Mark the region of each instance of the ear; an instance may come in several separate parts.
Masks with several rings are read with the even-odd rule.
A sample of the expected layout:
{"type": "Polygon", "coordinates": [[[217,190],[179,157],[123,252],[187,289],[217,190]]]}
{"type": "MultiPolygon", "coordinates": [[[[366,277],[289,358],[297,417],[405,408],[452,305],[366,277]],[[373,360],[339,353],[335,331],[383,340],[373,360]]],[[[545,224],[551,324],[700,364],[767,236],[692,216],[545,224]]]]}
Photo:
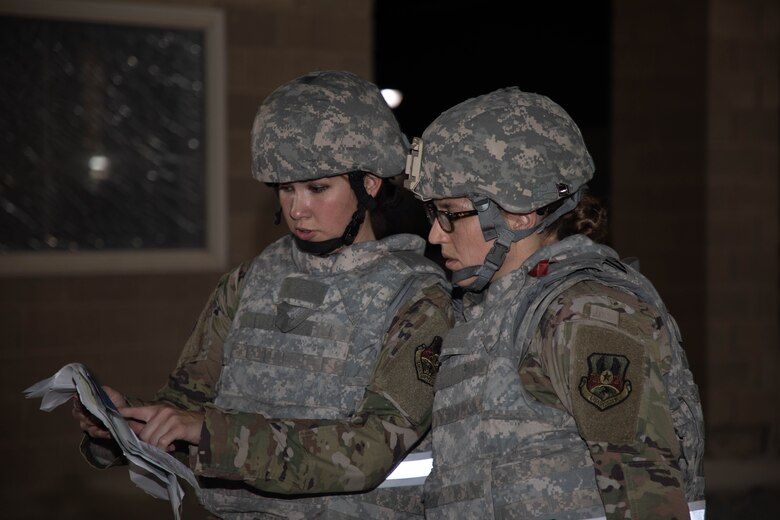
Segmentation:
{"type": "Polygon", "coordinates": [[[509,213],[505,213],[504,217],[508,225],[509,229],[513,231],[532,228],[538,223],[541,217],[535,212],[525,214],[509,213]]]}
{"type": "Polygon", "coordinates": [[[383,179],[379,177],[369,173],[368,173],[363,176],[364,187],[366,191],[370,196],[375,197],[380,189],[383,179]]]}

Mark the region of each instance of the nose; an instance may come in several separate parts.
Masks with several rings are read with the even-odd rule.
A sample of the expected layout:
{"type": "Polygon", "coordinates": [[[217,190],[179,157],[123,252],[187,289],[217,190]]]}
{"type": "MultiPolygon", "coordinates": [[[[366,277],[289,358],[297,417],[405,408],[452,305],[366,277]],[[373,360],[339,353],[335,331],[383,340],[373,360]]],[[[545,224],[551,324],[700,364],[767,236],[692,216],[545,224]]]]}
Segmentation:
{"type": "Polygon", "coordinates": [[[428,241],[433,244],[441,244],[449,240],[449,234],[443,231],[439,223],[438,224],[438,219],[434,219],[429,232],[428,237],[428,241]]]}
{"type": "Polygon", "coordinates": [[[296,193],[290,197],[290,204],[289,215],[294,220],[299,220],[308,216],[309,212],[309,207],[307,197],[301,193],[296,193]]]}

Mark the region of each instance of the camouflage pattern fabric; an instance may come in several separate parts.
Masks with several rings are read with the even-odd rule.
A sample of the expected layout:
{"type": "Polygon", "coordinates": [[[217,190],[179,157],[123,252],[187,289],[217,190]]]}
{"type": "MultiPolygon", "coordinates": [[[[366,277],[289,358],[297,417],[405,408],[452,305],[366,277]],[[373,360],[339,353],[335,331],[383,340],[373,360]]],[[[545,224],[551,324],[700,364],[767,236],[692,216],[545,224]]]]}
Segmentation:
{"type": "MultiPolygon", "coordinates": [[[[422,516],[421,487],[382,488],[371,491],[412,447],[430,449],[426,435],[430,425],[433,387],[427,376],[418,375],[418,351],[446,333],[453,320],[448,290],[439,270],[419,255],[425,245],[419,237],[396,235],[380,241],[357,244],[325,258],[300,253],[287,236],[271,246],[250,265],[244,265],[225,275],[207,303],[167,385],[156,394],[156,400],[207,413],[201,446],[191,454],[191,466],[201,478],[207,507],[222,518],[409,518],[422,516]],[[312,339],[301,336],[301,329],[323,317],[321,308],[285,334],[292,346],[288,361],[295,367],[309,367],[311,387],[294,378],[285,387],[290,393],[275,403],[268,393],[276,383],[257,380],[245,388],[246,401],[234,396],[230,412],[214,405],[221,401],[219,380],[224,362],[234,363],[227,354],[246,347],[242,340],[254,332],[239,324],[253,284],[252,273],[270,276],[277,281],[258,294],[256,299],[275,298],[287,318],[294,314],[279,299],[286,280],[311,276],[327,283],[329,272],[343,275],[358,274],[355,285],[330,289],[342,294],[358,336],[369,329],[376,344],[356,343],[351,354],[361,358],[360,364],[341,363],[352,381],[363,384],[361,396],[354,389],[345,391],[352,410],[314,409],[305,402],[318,390],[311,359],[291,352],[312,339]],[[370,311],[405,287],[400,302],[387,306],[387,312],[371,316],[370,311]],[[238,344],[224,344],[230,330],[241,338],[238,344]],[[378,279],[392,271],[392,283],[378,284],[378,279]],[[285,405],[302,415],[283,414],[285,405]],[[372,291],[377,303],[362,301],[372,291]],[[264,405],[252,405],[255,399],[267,401],[264,405]],[[365,288],[360,298],[356,288],[365,288]]],[[[266,358],[269,367],[284,370],[285,348],[266,358]]],[[[339,361],[323,357],[324,365],[335,366],[339,361]]],[[[288,294],[287,302],[303,297],[307,294],[288,294]]],[[[237,358],[237,364],[247,363],[246,351],[237,358]]],[[[325,372],[322,377],[339,384],[325,372]]],[[[265,330],[257,338],[269,337],[265,330]]]]}
{"type": "Polygon", "coordinates": [[[430,199],[484,196],[492,200],[509,212],[528,213],[573,194],[592,177],[595,168],[577,125],[561,107],[545,96],[523,92],[514,87],[499,90],[463,102],[444,112],[426,128],[420,140],[415,139],[408,168],[410,189],[424,200],[430,199]]]}
{"type": "Polygon", "coordinates": [[[249,269],[230,333],[225,341],[223,366],[214,406],[206,406],[206,437],[199,447],[194,471],[201,476],[239,481],[250,486],[205,488],[202,499],[210,510],[224,518],[239,510],[242,514],[296,516],[404,518],[421,514],[420,488],[373,489],[418,442],[429,427],[433,385],[417,377],[415,351],[449,329],[447,285],[437,267],[417,254],[424,245],[419,237],[397,235],[380,241],[355,244],[327,258],[301,253],[287,236],[268,248],[249,269]],[[353,495],[306,497],[304,495],[360,492],[353,495]],[[392,373],[397,378],[389,384],[385,373],[392,373]]]}
{"type": "Polygon", "coordinates": [[[687,500],[702,500],[704,487],[700,464],[703,450],[703,420],[697,390],[681,354],[676,328],[647,279],[618,261],[613,251],[576,235],[537,251],[517,270],[493,282],[484,293],[466,294],[460,322],[444,340],[436,384],[433,427],[434,470],[426,482],[426,517],[431,519],[460,518],[584,519],[605,516],[610,520],[629,518],[688,518],[687,500]]]}
{"type": "Polygon", "coordinates": [[[349,72],[341,71],[313,72],[282,85],[263,101],[254,120],[251,143],[253,176],[262,182],[277,183],[301,181],[359,171],[371,173],[381,177],[392,177],[403,173],[408,143],[393,114],[375,85],[349,72]]]}

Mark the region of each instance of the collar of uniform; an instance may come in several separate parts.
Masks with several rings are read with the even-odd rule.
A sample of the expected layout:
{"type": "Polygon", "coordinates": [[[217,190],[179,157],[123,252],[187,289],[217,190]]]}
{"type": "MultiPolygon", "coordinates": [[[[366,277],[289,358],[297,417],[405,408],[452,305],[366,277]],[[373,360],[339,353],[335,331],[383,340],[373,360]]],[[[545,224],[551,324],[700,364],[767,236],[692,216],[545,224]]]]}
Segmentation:
{"type": "Polygon", "coordinates": [[[480,318],[485,310],[500,304],[509,291],[515,292],[520,290],[525,283],[526,277],[526,272],[521,269],[517,269],[490,283],[485,290],[478,293],[465,293],[463,299],[463,314],[466,321],[469,321],[480,318]]]}
{"type": "Polygon", "coordinates": [[[612,256],[617,257],[617,255],[612,249],[607,246],[600,244],[594,242],[586,236],[577,234],[570,236],[539,249],[524,262],[523,267],[527,267],[529,270],[534,268],[540,261],[547,260],[551,263],[562,261],[566,259],[580,254],[584,251],[588,251],[597,252],[603,256],[607,257],[612,256]]]}
{"type": "Polygon", "coordinates": [[[292,239],[290,239],[293,259],[296,265],[301,272],[313,274],[332,274],[349,271],[371,263],[390,253],[404,251],[423,254],[425,247],[425,241],[419,236],[407,234],[397,234],[382,239],[357,243],[344,247],[332,254],[324,256],[319,256],[303,252],[297,248],[292,239]]]}
{"type": "MultiPolygon", "coordinates": [[[[526,283],[527,277],[540,262],[553,263],[564,259],[572,255],[572,252],[594,244],[591,240],[582,235],[574,235],[543,247],[539,249],[526,259],[520,267],[495,281],[491,282],[485,290],[479,293],[466,293],[463,298],[463,314],[466,321],[470,321],[478,318],[482,315],[483,311],[496,305],[501,305],[511,303],[502,301],[509,290],[514,294],[522,290],[526,283]]],[[[540,276],[546,274],[537,271],[533,275],[540,276]]]]}

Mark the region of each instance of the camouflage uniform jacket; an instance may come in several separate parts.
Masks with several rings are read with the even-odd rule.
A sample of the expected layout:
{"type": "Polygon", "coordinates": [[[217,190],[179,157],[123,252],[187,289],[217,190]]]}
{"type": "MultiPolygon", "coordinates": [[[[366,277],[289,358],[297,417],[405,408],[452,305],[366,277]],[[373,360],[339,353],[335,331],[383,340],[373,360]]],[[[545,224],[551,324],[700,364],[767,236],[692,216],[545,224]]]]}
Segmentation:
{"type": "Polygon", "coordinates": [[[697,390],[679,344],[679,332],[651,285],[637,272],[619,261],[613,251],[579,235],[540,249],[517,270],[495,281],[483,294],[466,294],[461,322],[445,337],[436,384],[433,426],[434,468],[425,485],[426,518],[508,518],[572,520],[598,517],[644,519],[688,518],[686,499],[702,499],[701,459],[703,448],[703,422],[697,390]]]}
{"type": "Polygon", "coordinates": [[[375,488],[429,430],[436,361],[441,339],[453,322],[447,283],[439,268],[420,255],[425,243],[412,235],[397,235],[378,241],[355,244],[334,255],[320,257],[300,252],[288,236],[271,245],[245,269],[240,268],[225,276],[204,311],[166,387],[159,391],[155,399],[207,413],[201,442],[191,464],[202,480],[201,499],[207,508],[223,518],[405,518],[422,515],[420,487],[375,488]]]}

